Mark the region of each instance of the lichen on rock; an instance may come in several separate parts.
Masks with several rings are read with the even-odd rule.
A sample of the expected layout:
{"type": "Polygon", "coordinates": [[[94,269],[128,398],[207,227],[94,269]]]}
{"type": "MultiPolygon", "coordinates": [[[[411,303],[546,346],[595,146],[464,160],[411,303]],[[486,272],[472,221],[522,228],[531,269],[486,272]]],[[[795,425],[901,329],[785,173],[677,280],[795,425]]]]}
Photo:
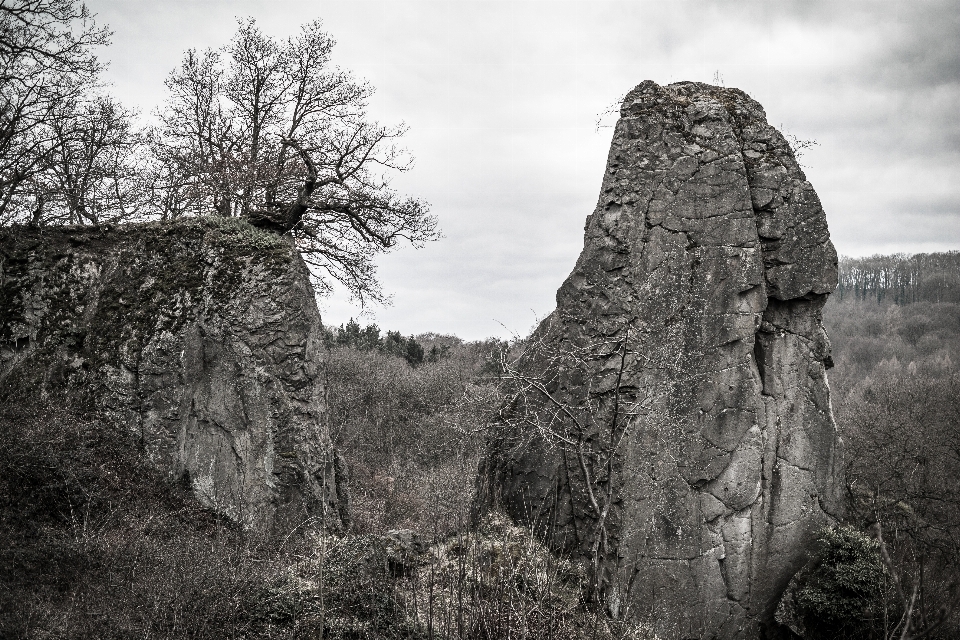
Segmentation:
{"type": "Polygon", "coordinates": [[[480,506],[502,508],[565,552],[592,560],[596,593],[613,615],[649,618],[664,634],[719,638],[756,638],[773,624],[777,601],[821,527],[839,513],[838,440],[826,379],[830,348],[821,323],[821,309],[837,278],[837,260],[820,203],[783,136],[767,122],[762,106],[741,91],[685,81],[663,87],[646,80],[625,97],[613,137],[598,204],[585,226],[585,246],[573,271],[557,292],[557,309],[536,329],[514,371],[515,395],[503,409],[480,474],[480,506]]]}
{"type": "Polygon", "coordinates": [[[309,519],[336,527],[348,519],[343,469],[327,433],[320,319],[307,269],[294,248],[280,236],[259,230],[240,220],[201,218],[168,223],[133,224],[116,227],[12,227],[0,231],[0,392],[7,402],[30,396],[125,424],[139,439],[148,458],[174,480],[187,480],[204,503],[246,526],[267,532],[309,519]]]}

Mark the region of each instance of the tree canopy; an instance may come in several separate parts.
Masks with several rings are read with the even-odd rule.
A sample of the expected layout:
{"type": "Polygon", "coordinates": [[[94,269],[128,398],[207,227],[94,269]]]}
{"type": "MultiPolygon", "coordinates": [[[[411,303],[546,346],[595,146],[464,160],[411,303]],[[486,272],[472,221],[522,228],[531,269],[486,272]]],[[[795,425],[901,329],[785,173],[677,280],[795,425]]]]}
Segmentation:
{"type": "Polygon", "coordinates": [[[55,176],[62,159],[73,154],[78,144],[91,143],[75,127],[88,123],[88,104],[97,100],[94,94],[101,66],[93,52],[94,47],[108,44],[110,32],[98,26],[84,5],[79,5],[73,0],[0,0],[0,222],[47,221],[50,203],[70,197],[62,188],[64,183],[55,176]]]}
{"type": "Polygon", "coordinates": [[[413,161],[396,143],[406,130],[403,125],[392,127],[373,122],[366,114],[367,102],[374,89],[331,64],[332,39],[316,20],[303,25],[298,34],[281,41],[262,34],[253,19],[241,20],[234,38],[220,50],[187,51],[181,65],[167,77],[168,99],[158,113],[161,123],[154,134],[154,153],[160,172],[159,191],[167,191],[161,216],[170,217],[192,213],[245,217],[253,224],[291,235],[309,264],[320,267],[362,301],[385,299],[375,277],[374,258],[404,240],[416,246],[437,238],[436,222],[422,201],[398,195],[390,187],[390,174],[409,170],[413,161]]]}
{"type": "Polygon", "coordinates": [[[423,200],[399,194],[391,188],[391,178],[412,168],[412,157],[398,144],[407,127],[383,125],[369,117],[366,109],[374,88],[331,63],[334,42],[317,19],[302,26],[297,34],[281,40],[264,34],[252,18],[241,19],[232,40],[220,49],[190,49],[166,80],[167,99],[156,111],[156,126],[138,129],[134,113],[106,94],[98,77],[103,68],[93,50],[109,43],[110,32],[77,0],[0,0],[0,224],[98,224],[143,219],[206,215],[244,218],[254,225],[288,235],[310,265],[320,294],[329,293],[337,281],[362,303],[387,300],[376,276],[375,258],[405,242],[417,247],[439,237],[436,221],[423,200]]]}

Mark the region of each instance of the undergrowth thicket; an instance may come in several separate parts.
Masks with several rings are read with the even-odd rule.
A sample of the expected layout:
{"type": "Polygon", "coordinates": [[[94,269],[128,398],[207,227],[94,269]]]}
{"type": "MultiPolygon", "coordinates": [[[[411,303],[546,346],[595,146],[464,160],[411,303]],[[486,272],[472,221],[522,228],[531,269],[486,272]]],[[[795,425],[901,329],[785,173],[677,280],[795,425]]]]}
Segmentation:
{"type": "Polygon", "coordinates": [[[0,633],[3,638],[532,638],[649,638],[641,626],[610,621],[582,597],[584,567],[555,557],[526,530],[495,514],[471,528],[469,511],[485,412],[497,399],[496,342],[465,345],[450,337],[420,337],[431,348],[445,343],[444,358],[415,367],[393,354],[335,347],[328,355],[334,432],[353,473],[354,530],[341,535],[324,534],[305,523],[297,532],[268,539],[253,536],[195,502],[185,484],[171,483],[145,461],[137,437],[95,415],[85,417],[52,408],[52,402],[28,403],[6,396],[0,414],[0,633]]]}
{"type": "MultiPolygon", "coordinates": [[[[585,567],[552,554],[526,530],[495,514],[475,526],[470,512],[487,417],[501,403],[500,354],[512,346],[495,340],[471,343],[432,334],[390,340],[388,349],[337,341],[334,330],[327,355],[331,431],[350,469],[353,529],[335,537],[303,526],[296,534],[268,540],[250,536],[194,500],[186,486],[170,482],[149,466],[134,435],[93,415],[79,416],[56,408],[52,398],[38,406],[7,395],[0,404],[0,638],[652,638],[642,626],[612,621],[583,595],[585,567]],[[414,342],[426,356],[415,363],[395,346],[414,342]]],[[[846,442],[846,470],[852,508],[845,528],[825,530],[809,564],[788,592],[795,625],[806,638],[849,637],[951,638],[957,633],[960,520],[960,381],[953,367],[960,333],[953,304],[897,307],[831,302],[824,314],[838,368],[831,373],[836,414],[846,442]]],[[[351,332],[386,344],[375,326],[351,332]]]]}
{"type": "MultiPolygon", "coordinates": [[[[883,303],[833,297],[824,309],[824,324],[833,344],[835,368],[829,372],[833,407],[844,443],[844,473],[849,496],[847,525],[873,539],[888,577],[885,590],[855,616],[850,615],[847,625],[857,627],[856,638],[960,638],[960,375],[955,364],[960,358],[960,305],[952,302],[917,302],[901,305],[893,304],[893,296],[883,303]]],[[[850,589],[825,589],[838,602],[850,596],[850,589]]]]}

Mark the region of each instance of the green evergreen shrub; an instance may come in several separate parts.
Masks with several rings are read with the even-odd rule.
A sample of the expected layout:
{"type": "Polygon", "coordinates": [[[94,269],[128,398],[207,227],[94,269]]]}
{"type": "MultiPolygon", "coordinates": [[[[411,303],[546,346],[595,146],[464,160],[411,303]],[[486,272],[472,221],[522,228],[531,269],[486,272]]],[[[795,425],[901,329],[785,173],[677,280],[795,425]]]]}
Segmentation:
{"type": "Polygon", "coordinates": [[[802,624],[804,637],[810,640],[823,640],[839,638],[862,639],[883,638],[886,620],[895,615],[887,598],[891,588],[890,578],[882,560],[878,541],[851,527],[844,526],[823,529],[818,537],[819,558],[797,576],[794,588],[787,593],[796,618],[802,624]]]}

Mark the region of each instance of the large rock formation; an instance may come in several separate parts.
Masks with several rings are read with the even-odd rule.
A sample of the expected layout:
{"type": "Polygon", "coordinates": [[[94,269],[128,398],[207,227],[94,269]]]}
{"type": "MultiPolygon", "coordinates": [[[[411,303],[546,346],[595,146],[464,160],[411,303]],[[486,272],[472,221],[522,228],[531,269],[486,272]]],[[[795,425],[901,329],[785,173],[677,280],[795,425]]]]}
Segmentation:
{"type": "Polygon", "coordinates": [[[481,470],[481,501],[535,527],[557,547],[588,559],[595,569],[596,592],[614,615],[648,618],[669,637],[754,638],[773,631],[773,613],[782,590],[805,561],[816,530],[830,522],[839,505],[836,458],[838,442],[825,373],[831,363],[829,343],[821,325],[821,309],[837,278],[837,260],[820,203],[783,136],[767,123],[762,107],[741,91],[687,82],[662,87],[648,80],[626,95],[614,134],[597,209],[586,221],[584,249],[574,269],[557,293],[557,309],[536,329],[516,370],[517,395],[501,412],[500,429],[481,470]]]}
{"type": "Polygon", "coordinates": [[[267,532],[314,518],[336,527],[346,517],[345,486],[337,481],[341,466],[327,434],[320,319],[306,267],[295,250],[278,235],[263,232],[237,220],[201,219],[172,224],[130,225],[109,230],[85,228],[9,228],[0,232],[0,395],[9,403],[32,396],[127,425],[139,438],[148,457],[174,480],[190,481],[197,496],[209,506],[254,529],[267,532]]]}

